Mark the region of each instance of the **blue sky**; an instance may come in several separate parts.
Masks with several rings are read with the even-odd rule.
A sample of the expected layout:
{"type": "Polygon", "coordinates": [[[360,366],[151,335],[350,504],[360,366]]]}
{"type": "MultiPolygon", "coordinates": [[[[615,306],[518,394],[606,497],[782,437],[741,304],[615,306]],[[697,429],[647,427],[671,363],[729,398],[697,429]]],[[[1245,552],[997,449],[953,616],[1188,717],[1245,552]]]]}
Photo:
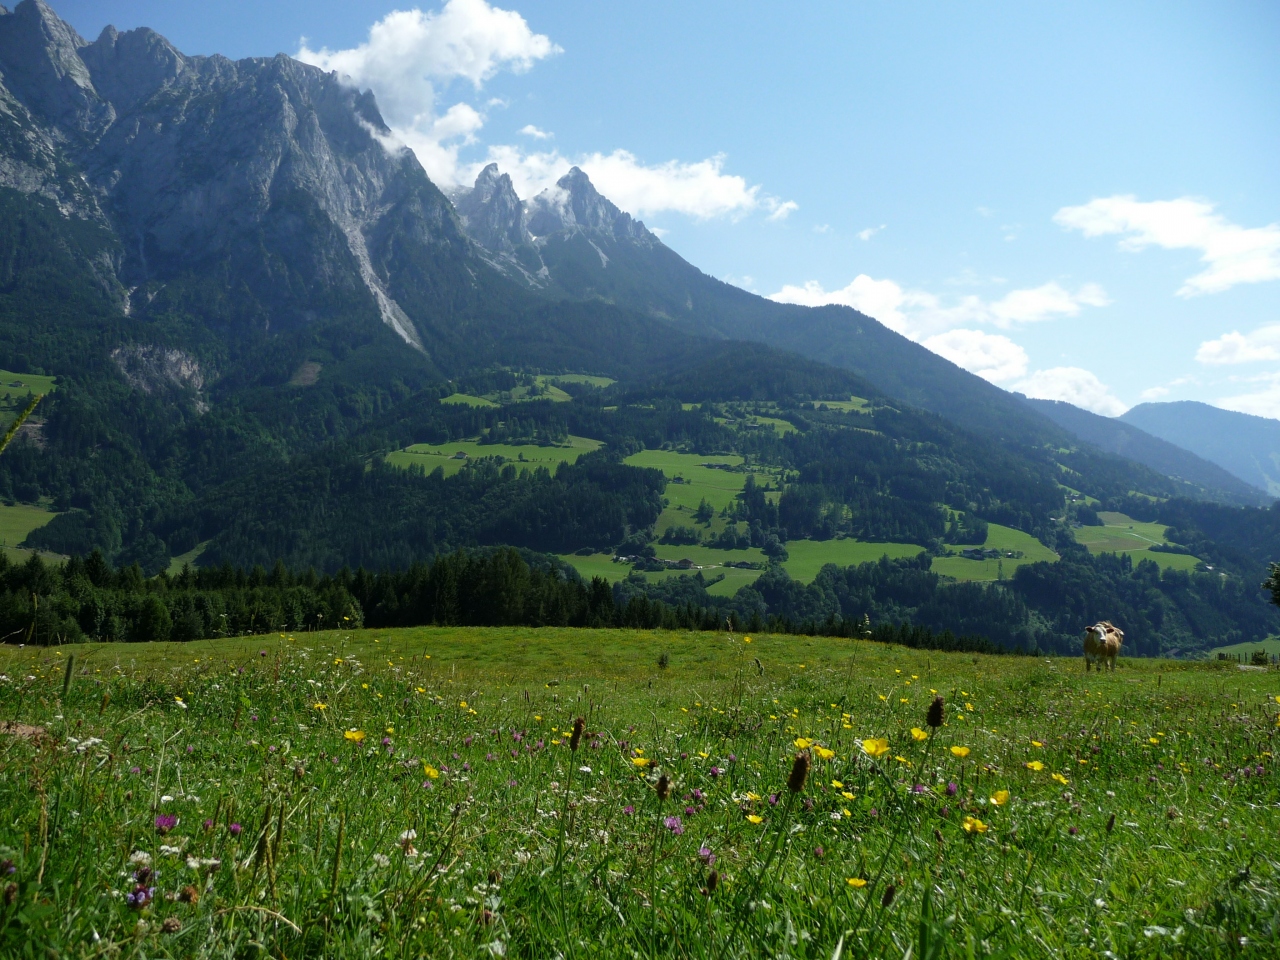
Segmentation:
{"type": "Polygon", "coordinates": [[[1273,3],[880,4],[604,3],[451,0],[447,5],[376,2],[54,0],[55,9],[90,40],[107,24],[154,27],[187,53],[259,56],[285,52],[340,71],[375,91],[392,126],[439,182],[465,181],[493,157],[528,195],[577,162],[612,199],[659,230],[669,245],[708,273],[792,302],[848,302],[1006,388],[1063,399],[1112,415],[1142,400],[1195,399],[1280,418],[1280,6],[1273,3]]]}

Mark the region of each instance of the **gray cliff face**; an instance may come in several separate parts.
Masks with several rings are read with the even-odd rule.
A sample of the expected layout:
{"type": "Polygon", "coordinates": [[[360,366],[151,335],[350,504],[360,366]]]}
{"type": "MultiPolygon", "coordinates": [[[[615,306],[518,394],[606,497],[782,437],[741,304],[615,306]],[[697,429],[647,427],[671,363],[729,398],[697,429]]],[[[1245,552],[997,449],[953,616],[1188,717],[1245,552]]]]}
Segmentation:
{"type": "Polygon", "coordinates": [[[328,302],[365,303],[408,344],[422,348],[421,332],[390,291],[398,284],[385,250],[401,241],[421,245],[459,270],[478,259],[448,201],[430,182],[411,152],[384,147],[388,131],[373,101],[336,77],[283,56],[232,61],[221,57],[186,57],[151,29],[118,32],[110,26],[91,44],[80,37],[41,0],[23,0],[12,13],[0,12],[0,186],[53,199],[65,215],[107,220],[125,251],[119,277],[127,287],[156,286],[196,270],[232,276],[261,304],[266,323],[304,323],[328,302]]]}
{"type": "Polygon", "coordinates": [[[491,163],[482,170],[477,179],[473,190],[459,197],[455,205],[467,233],[478,243],[491,252],[513,254],[517,248],[530,242],[525,222],[524,207],[516,193],[509,174],[500,174],[496,163],[491,163]]]}
{"type": "Polygon", "coordinates": [[[591,270],[607,270],[614,257],[663,247],[656,236],[598,192],[585,172],[574,166],[556,185],[521,203],[508,175],[500,173],[496,163],[484,167],[473,189],[454,199],[467,234],[489,254],[489,263],[507,275],[534,288],[554,287],[564,259],[563,247],[579,248],[586,256],[591,270]]]}
{"type": "Polygon", "coordinates": [[[600,236],[613,240],[626,240],[649,246],[659,242],[644,226],[600,194],[583,171],[575,166],[551,188],[529,200],[527,222],[529,230],[537,239],[559,233],[583,233],[600,236]]]}

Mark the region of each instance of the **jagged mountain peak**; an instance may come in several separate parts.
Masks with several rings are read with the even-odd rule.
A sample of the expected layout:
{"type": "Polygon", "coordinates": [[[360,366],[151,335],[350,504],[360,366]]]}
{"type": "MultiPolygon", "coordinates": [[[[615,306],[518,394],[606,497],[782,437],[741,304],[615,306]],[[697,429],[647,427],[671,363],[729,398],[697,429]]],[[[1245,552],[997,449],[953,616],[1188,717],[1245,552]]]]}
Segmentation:
{"type": "Polygon", "coordinates": [[[600,193],[583,170],[575,165],[552,186],[528,201],[527,227],[535,237],[542,238],[556,233],[584,231],[601,234],[616,240],[629,239],[650,245],[658,242],[656,237],[637,221],[600,193]]]}
{"type": "Polygon", "coordinates": [[[0,62],[4,62],[3,83],[29,110],[55,120],[62,131],[79,136],[97,134],[115,119],[114,109],[98,95],[88,68],[80,56],[80,50],[88,44],[72,27],[60,19],[44,0],[23,0],[12,12],[0,15],[0,62]]]}

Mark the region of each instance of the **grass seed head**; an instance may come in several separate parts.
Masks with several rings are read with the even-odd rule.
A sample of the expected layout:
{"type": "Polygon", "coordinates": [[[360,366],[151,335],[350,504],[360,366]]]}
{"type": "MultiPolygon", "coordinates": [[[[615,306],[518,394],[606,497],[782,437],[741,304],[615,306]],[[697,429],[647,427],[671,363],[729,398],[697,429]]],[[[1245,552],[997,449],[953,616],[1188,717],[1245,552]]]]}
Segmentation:
{"type": "Polygon", "coordinates": [[[882,897],[882,908],[887,908],[891,906],[896,894],[896,886],[893,884],[889,884],[886,888],[882,897]]]}
{"type": "Polygon", "coordinates": [[[670,793],[671,783],[669,777],[664,773],[659,776],[656,785],[656,791],[660,801],[665,801],[668,797],[670,793]]]}
{"type": "Polygon", "coordinates": [[[717,870],[713,869],[709,873],[707,879],[706,887],[708,895],[715,892],[719,882],[720,876],[717,870]]]}
{"type": "Polygon", "coordinates": [[[570,749],[575,752],[578,750],[585,727],[585,718],[580,716],[574,720],[572,732],[569,743],[570,749]]]}
{"type": "Polygon", "coordinates": [[[943,724],[944,714],[944,701],[942,695],[936,695],[933,699],[928,708],[926,714],[926,724],[935,729],[939,727],[943,724]]]}
{"type": "Polygon", "coordinates": [[[809,755],[803,751],[796,754],[787,784],[789,790],[793,793],[798,793],[803,790],[808,775],[810,763],[809,755]]]}

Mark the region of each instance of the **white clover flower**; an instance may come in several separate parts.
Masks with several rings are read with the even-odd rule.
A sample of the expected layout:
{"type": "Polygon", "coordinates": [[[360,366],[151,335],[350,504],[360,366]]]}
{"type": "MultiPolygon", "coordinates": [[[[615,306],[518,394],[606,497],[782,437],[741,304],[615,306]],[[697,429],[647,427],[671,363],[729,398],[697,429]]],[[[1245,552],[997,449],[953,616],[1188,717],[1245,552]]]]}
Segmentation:
{"type": "Polygon", "coordinates": [[[130,863],[140,866],[149,866],[152,861],[151,855],[147,851],[137,850],[129,858],[130,863]]]}
{"type": "Polygon", "coordinates": [[[381,868],[386,868],[390,863],[390,858],[383,854],[376,853],[371,857],[376,865],[381,868]]]}

